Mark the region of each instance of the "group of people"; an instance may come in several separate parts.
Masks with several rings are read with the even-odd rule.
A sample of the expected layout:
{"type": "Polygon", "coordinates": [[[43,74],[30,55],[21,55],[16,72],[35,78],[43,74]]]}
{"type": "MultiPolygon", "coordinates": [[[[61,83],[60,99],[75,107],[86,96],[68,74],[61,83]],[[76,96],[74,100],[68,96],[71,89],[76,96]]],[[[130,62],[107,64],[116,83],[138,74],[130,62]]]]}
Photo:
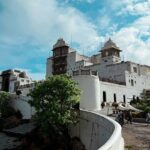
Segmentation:
{"type": "MultiPolygon", "coordinates": [[[[131,110],[127,110],[123,111],[120,110],[115,119],[122,127],[125,123],[125,121],[126,119],[126,123],[128,123],[132,124],[132,114],[131,110]]],[[[150,113],[149,111],[146,115],[146,123],[149,124],[150,124],[150,113]]]]}
{"type": "Polygon", "coordinates": [[[124,125],[126,119],[126,123],[128,123],[132,124],[132,114],[131,110],[121,111],[121,109],[117,115],[115,120],[122,126],[124,125]]]}

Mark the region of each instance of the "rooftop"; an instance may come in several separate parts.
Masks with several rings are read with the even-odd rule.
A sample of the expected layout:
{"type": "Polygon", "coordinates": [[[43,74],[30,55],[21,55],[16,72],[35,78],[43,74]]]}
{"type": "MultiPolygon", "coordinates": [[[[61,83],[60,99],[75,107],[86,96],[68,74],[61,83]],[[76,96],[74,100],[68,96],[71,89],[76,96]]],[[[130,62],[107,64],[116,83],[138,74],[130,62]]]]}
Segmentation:
{"type": "Polygon", "coordinates": [[[63,38],[59,38],[56,43],[55,45],[54,43],[53,49],[60,47],[66,46],[69,47],[67,43],[65,42],[63,38]]]}
{"type": "Polygon", "coordinates": [[[110,39],[112,38],[109,38],[109,39],[104,45],[102,48],[102,50],[111,49],[109,48],[114,48],[120,50],[118,46],[110,39]]]}

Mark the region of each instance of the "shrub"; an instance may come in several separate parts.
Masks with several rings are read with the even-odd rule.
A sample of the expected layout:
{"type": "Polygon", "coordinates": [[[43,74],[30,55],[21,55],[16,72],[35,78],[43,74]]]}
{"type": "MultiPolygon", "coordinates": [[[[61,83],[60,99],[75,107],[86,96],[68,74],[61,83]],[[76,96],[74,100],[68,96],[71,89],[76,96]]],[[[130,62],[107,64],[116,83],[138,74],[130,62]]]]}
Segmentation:
{"type": "Polygon", "coordinates": [[[56,75],[41,83],[37,83],[34,89],[30,92],[29,96],[33,99],[28,102],[36,109],[36,114],[35,118],[37,125],[41,126],[47,133],[50,129],[50,126],[58,128],[59,125],[65,126],[68,124],[76,123],[77,121],[77,116],[78,114],[72,106],[76,105],[79,101],[80,91],[75,81],[70,78],[69,76],[65,75],[56,75]]]}

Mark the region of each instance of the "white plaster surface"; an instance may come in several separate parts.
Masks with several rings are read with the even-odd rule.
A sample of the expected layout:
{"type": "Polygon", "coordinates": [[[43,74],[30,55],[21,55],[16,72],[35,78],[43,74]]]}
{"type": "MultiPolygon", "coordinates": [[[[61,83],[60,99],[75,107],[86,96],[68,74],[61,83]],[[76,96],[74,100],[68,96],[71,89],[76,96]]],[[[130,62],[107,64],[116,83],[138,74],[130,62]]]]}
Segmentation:
{"type": "Polygon", "coordinates": [[[81,92],[80,103],[80,107],[81,109],[94,110],[100,110],[100,103],[101,105],[100,98],[100,85],[98,76],[88,75],[77,75],[79,76],[74,76],[75,81],[77,81],[77,83],[78,83],[82,93],[81,92]]]}
{"type": "Polygon", "coordinates": [[[28,102],[29,98],[30,97],[24,96],[20,96],[18,97],[14,95],[12,95],[12,98],[11,103],[12,107],[16,110],[20,110],[21,114],[23,115],[23,119],[31,119],[32,115],[35,113],[35,109],[33,107],[32,108],[28,102]]]}
{"type": "Polygon", "coordinates": [[[72,137],[76,136],[80,137],[81,140],[85,146],[87,150],[124,150],[124,141],[122,137],[121,131],[121,127],[118,123],[111,119],[98,113],[82,110],[80,112],[80,119],[79,123],[75,126],[70,128],[70,132],[72,137]]]}

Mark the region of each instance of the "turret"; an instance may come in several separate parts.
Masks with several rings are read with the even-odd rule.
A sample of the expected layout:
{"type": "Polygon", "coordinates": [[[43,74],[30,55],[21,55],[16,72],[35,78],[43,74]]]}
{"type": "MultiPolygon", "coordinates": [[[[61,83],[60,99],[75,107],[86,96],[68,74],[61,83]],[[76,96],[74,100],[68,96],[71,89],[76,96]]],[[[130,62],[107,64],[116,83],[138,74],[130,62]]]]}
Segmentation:
{"type": "Polygon", "coordinates": [[[113,63],[111,64],[117,63],[121,61],[120,54],[121,51],[117,45],[109,38],[109,40],[105,43],[100,52],[101,52],[102,60],[103,63],[113,63]]]}
{"type": "Polygon", "coordinates": [[[67,56],[69,52],[69,47],[67,43],[61,38],[60,38],[53,47],[52,52],[53,50],[53,54],[52,67],[52,71],[53,75],[59,74],[63,74],[67,72],[67,56]]]}

